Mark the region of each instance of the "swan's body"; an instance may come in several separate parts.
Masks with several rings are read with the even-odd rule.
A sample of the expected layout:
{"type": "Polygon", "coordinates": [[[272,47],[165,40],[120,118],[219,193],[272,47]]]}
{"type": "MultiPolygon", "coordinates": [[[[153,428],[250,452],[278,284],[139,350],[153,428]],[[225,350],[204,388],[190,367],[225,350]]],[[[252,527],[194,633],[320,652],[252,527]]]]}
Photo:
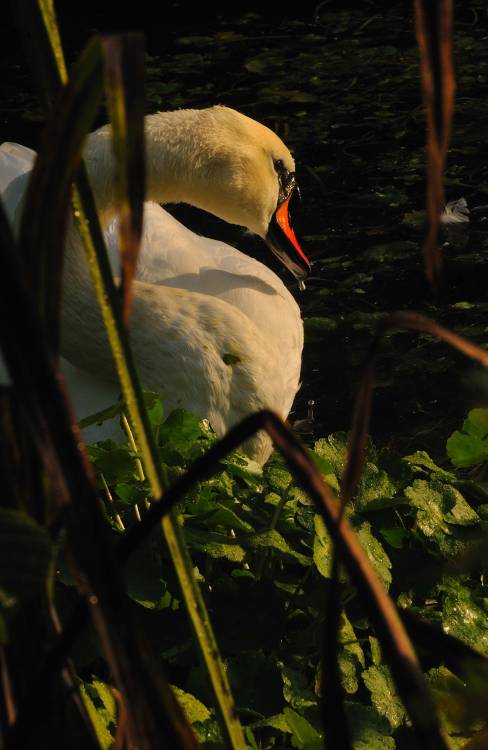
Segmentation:
{"type": "MultiPolygon", "coordinates": [[[[143,241],[136,276],[130,325],[132,345],[143,385],[160,393],[167,411],[180,406],[208,419],[219,436],[250,412],[267,407],[287,417],[299,384],[303,329],[298,306],[277,276],[265,266],[225,244],[193,234],[157,204],[150,201],[145,204],[143,241]]],[[[208,210],[230,222],[242,224],[265,238],[279,202],[281,184],[272,169],[277,159],[288,175],[293,172],[293,159],[278,137],[262,125],[222,106],[207,110],[161,113],[146,118],[147,198],[161,202],[184,201],[208,210]]],[[[70,227],[65,265],[62,329],[63,368],[79,419],[115,402],[119,391],[110,352],[78,236],[70,227]]],[[[114,167],[108,126],[91,135],[84,155],[103,224],[113,263],[116,269],[118,260],[114,191],[114,167]]],[[[11,143],[0,146],[0,190],[10,216],[15,217],[34,158],[34,152],[11,143]]],[[[272,449],[267,436],[259,434],[245,447],[251,457],[263,464],[272,449]]],[[[102,434],[92,427],[88,439],[105,437],[107,426],[102,434]]]]}

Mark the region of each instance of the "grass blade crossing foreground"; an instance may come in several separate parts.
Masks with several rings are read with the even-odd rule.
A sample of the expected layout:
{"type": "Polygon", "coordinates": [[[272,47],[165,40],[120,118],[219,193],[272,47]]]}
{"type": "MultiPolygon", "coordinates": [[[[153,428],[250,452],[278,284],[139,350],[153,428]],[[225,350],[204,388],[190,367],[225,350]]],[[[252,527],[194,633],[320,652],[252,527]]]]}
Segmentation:
{"type": "Polygon", "coordinates": [[[28,278],[52,349],[57,353],[59,345],[60,311],[64,247],[72,178],[79,164],[82,144],[91,128],[101,102],[102,92],[102,70],[99,41],[94,40],[87,47],[78,62],[73,79],[73,85],[63,91],[61,105],[57,109],[58,115],[43,132],[39,152],[29,182],[23,206],[19,243],[23,250],[28,278]],[[46,210],[45,200],[39,200],[39,196],[49,196],[49,210],[46,210]]]}
{"type": "MultiPolygon", "coordinates": [[[[135,625],[127,609],[123,582],[111,544],[106,522],[101,510],[90,466],[72,428],[74,421],[64,396],[52,355],[46,347],[41,325],[27,290],[19,253],[12,238],[7,220],[0,205],[0,252],[2,272],[0,276],[0,334],[4,356],[13,382],[22,394],[23,406],[51,485],[50,495],[65,523],[72,567],[94,622],[110,668],[125,699],[128,710],[130,735],[140,749],[151,750],[162,737],[167,737],[175,747],[187,750],[198,747],[179,705],[155,666],[155,656],[135,625]]],[[[17,721],[9,729],[5,743],[6,748],[24,748],[33,730],[43,720],[45,709],[49,710],[49,694],[44,685],[36,685],[18,707],[17,721]]]]}
{"type": "Polygon", "coordinates": [[[141,34],[125,34],[119,37],[106,37],[102,41],[104,51],[105,85],[109,112],[113,127],[113,147],[117,170],[117,192],[119,223],[119,244],[121,260],[121,280],[122,316],[124,323],[128,324],[130,312],[133,279],[140,247],[143,217],[143,204],[145,189],[144,126],[144,85],[145,81],[144,60],[144,40],[141,34]]]}
{"type": "MultiPolygon", "coordinates": [[[[85,171],[81,169],[81,174],[77,180],[73,199],[76,219],[87,254],[88,262],[114,358],[120,382],[130,416],[135,428],[137,443],[153,497],[159,501],[163,493],[163,483],[155,446],[152,436],[127,336],[121,318],[118,299],[92,194],[85,171]]],[[[246,748],[242,729],[237,717],[223,662],[218,652],[209,617],[199,588],[194,578],[191,562],[180,532],[172,518],[168,516],[163,521],[162,525],[191,622],[210,680],[215,697],[226,743],[236,750],[246,748]]]]}

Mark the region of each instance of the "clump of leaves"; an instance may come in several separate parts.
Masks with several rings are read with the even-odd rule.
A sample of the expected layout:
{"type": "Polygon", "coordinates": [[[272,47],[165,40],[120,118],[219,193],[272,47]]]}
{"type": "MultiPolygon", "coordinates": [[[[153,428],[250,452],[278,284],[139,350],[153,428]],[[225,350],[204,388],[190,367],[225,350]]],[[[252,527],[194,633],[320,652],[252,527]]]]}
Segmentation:
{"type": "MultiPolygon", "coordinates": [[[[318,748],[324,746],[320,715],[321,687],[320,664],[325,595],[330,579],[332,542],[308,495],[297,485],[283,460],[276,454],[260,473],[238,452],[221,462],[220,471],[193,489],[177,509],[209,610],[250,748],[318,748]]],[[[404,457],[390,450],[377,448],[369,442],[365,471],[348,516],[381,580],[400,607],[419,615],[445,637],[449,634],[481,654],[488,656],[488,619],[486,615],[486,589],[479,562],[471,574],[460,562],[478,545],[487,545],[487,526],[479,509],[488,500],[483,486],[437,464],[423,450],[404,457]]],[[[206,680],[193,646],[175,578],[161,534],[155,531],[151,540],[130,561],[127,568],[128,593],[180,701],[205,748],[220,748],[222,743],[206,680]]],[[[343,573],[343,609],[339,635],[339,664],[354,748],[393,748],[406,741],[412,730],[373,630],[351,586],[343,573]]],[[[448,648],[437,645],[435,635],[431,644],[419,639],[419,652],[454,746],[458,746],[478,728],[482,713],[480,685],[486,685],[487,673],[483,659],[471,672],[466,654],[454,662],[448,648]],[[445,689],[450,683],[461,686],[455,692],[445,689]]],[[[136,456],[129,446],[108,441],[89,446],[107,516],[115,534],[137,522],[135,506],[142,512],[150,490],[137,471],[136,456]]],[[[146,396],[161,463],[169,482],[216,440],[208,425],[181,409],[165,417],[157,396],[146,396]]],[[[85,682],[82,693],[90,712],[97,712],[103,744],[114,730],[113,703],[102,685],[106,680],[96,649],[85,647],[74,659],[85,682]]],[[[311,453],[326,482],[337,488],[346,458],[346,434],[337,433],[317,441],[311,453]]],[[[68,581],[57,584],[60,602],[70,595],[68,581]]]]}

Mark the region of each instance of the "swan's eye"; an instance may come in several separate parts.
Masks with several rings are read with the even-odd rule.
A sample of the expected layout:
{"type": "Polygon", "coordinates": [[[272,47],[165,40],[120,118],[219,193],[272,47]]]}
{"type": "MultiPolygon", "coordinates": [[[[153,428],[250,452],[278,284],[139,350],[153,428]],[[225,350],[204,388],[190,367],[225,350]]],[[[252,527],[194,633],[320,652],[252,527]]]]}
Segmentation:
{"type": "Polygon", "coordinates": [[[281,204],[291,193],[295,185],[295,173],[288,171],[284,165],[282,160],[274,160],[274,167],[278,176],[279,184],[279,196],[278,203],[281,204]]]}

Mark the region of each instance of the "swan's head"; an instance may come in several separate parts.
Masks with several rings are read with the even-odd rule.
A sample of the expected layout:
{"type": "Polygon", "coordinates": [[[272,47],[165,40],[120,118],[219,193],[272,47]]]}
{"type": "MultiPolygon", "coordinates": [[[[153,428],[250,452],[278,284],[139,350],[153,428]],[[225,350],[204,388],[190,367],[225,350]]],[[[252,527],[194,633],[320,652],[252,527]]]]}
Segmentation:
{"type": "MultiPolygon", "coordinates": [[[[166,138],[170,130],[171,149],[179,164],[174,171],[178,173],[180,192],[176,198],[208,211],[230,223],[243,226],[263,239],[278,258],[297,278],[302,279],[310,269],[310,264],[300,246],[292,228],[289,215],[289,203],[295,187],[295,165],[291,153],[282,141],[271,129],[234,110],[221,105],[201,110],[184,110],[152,116],[165,118],[166,138]],[[172,121],[170,128],[167,118],[172,121]]],[[[178,192],[175,185],[172,193],[178,192]]]]}

